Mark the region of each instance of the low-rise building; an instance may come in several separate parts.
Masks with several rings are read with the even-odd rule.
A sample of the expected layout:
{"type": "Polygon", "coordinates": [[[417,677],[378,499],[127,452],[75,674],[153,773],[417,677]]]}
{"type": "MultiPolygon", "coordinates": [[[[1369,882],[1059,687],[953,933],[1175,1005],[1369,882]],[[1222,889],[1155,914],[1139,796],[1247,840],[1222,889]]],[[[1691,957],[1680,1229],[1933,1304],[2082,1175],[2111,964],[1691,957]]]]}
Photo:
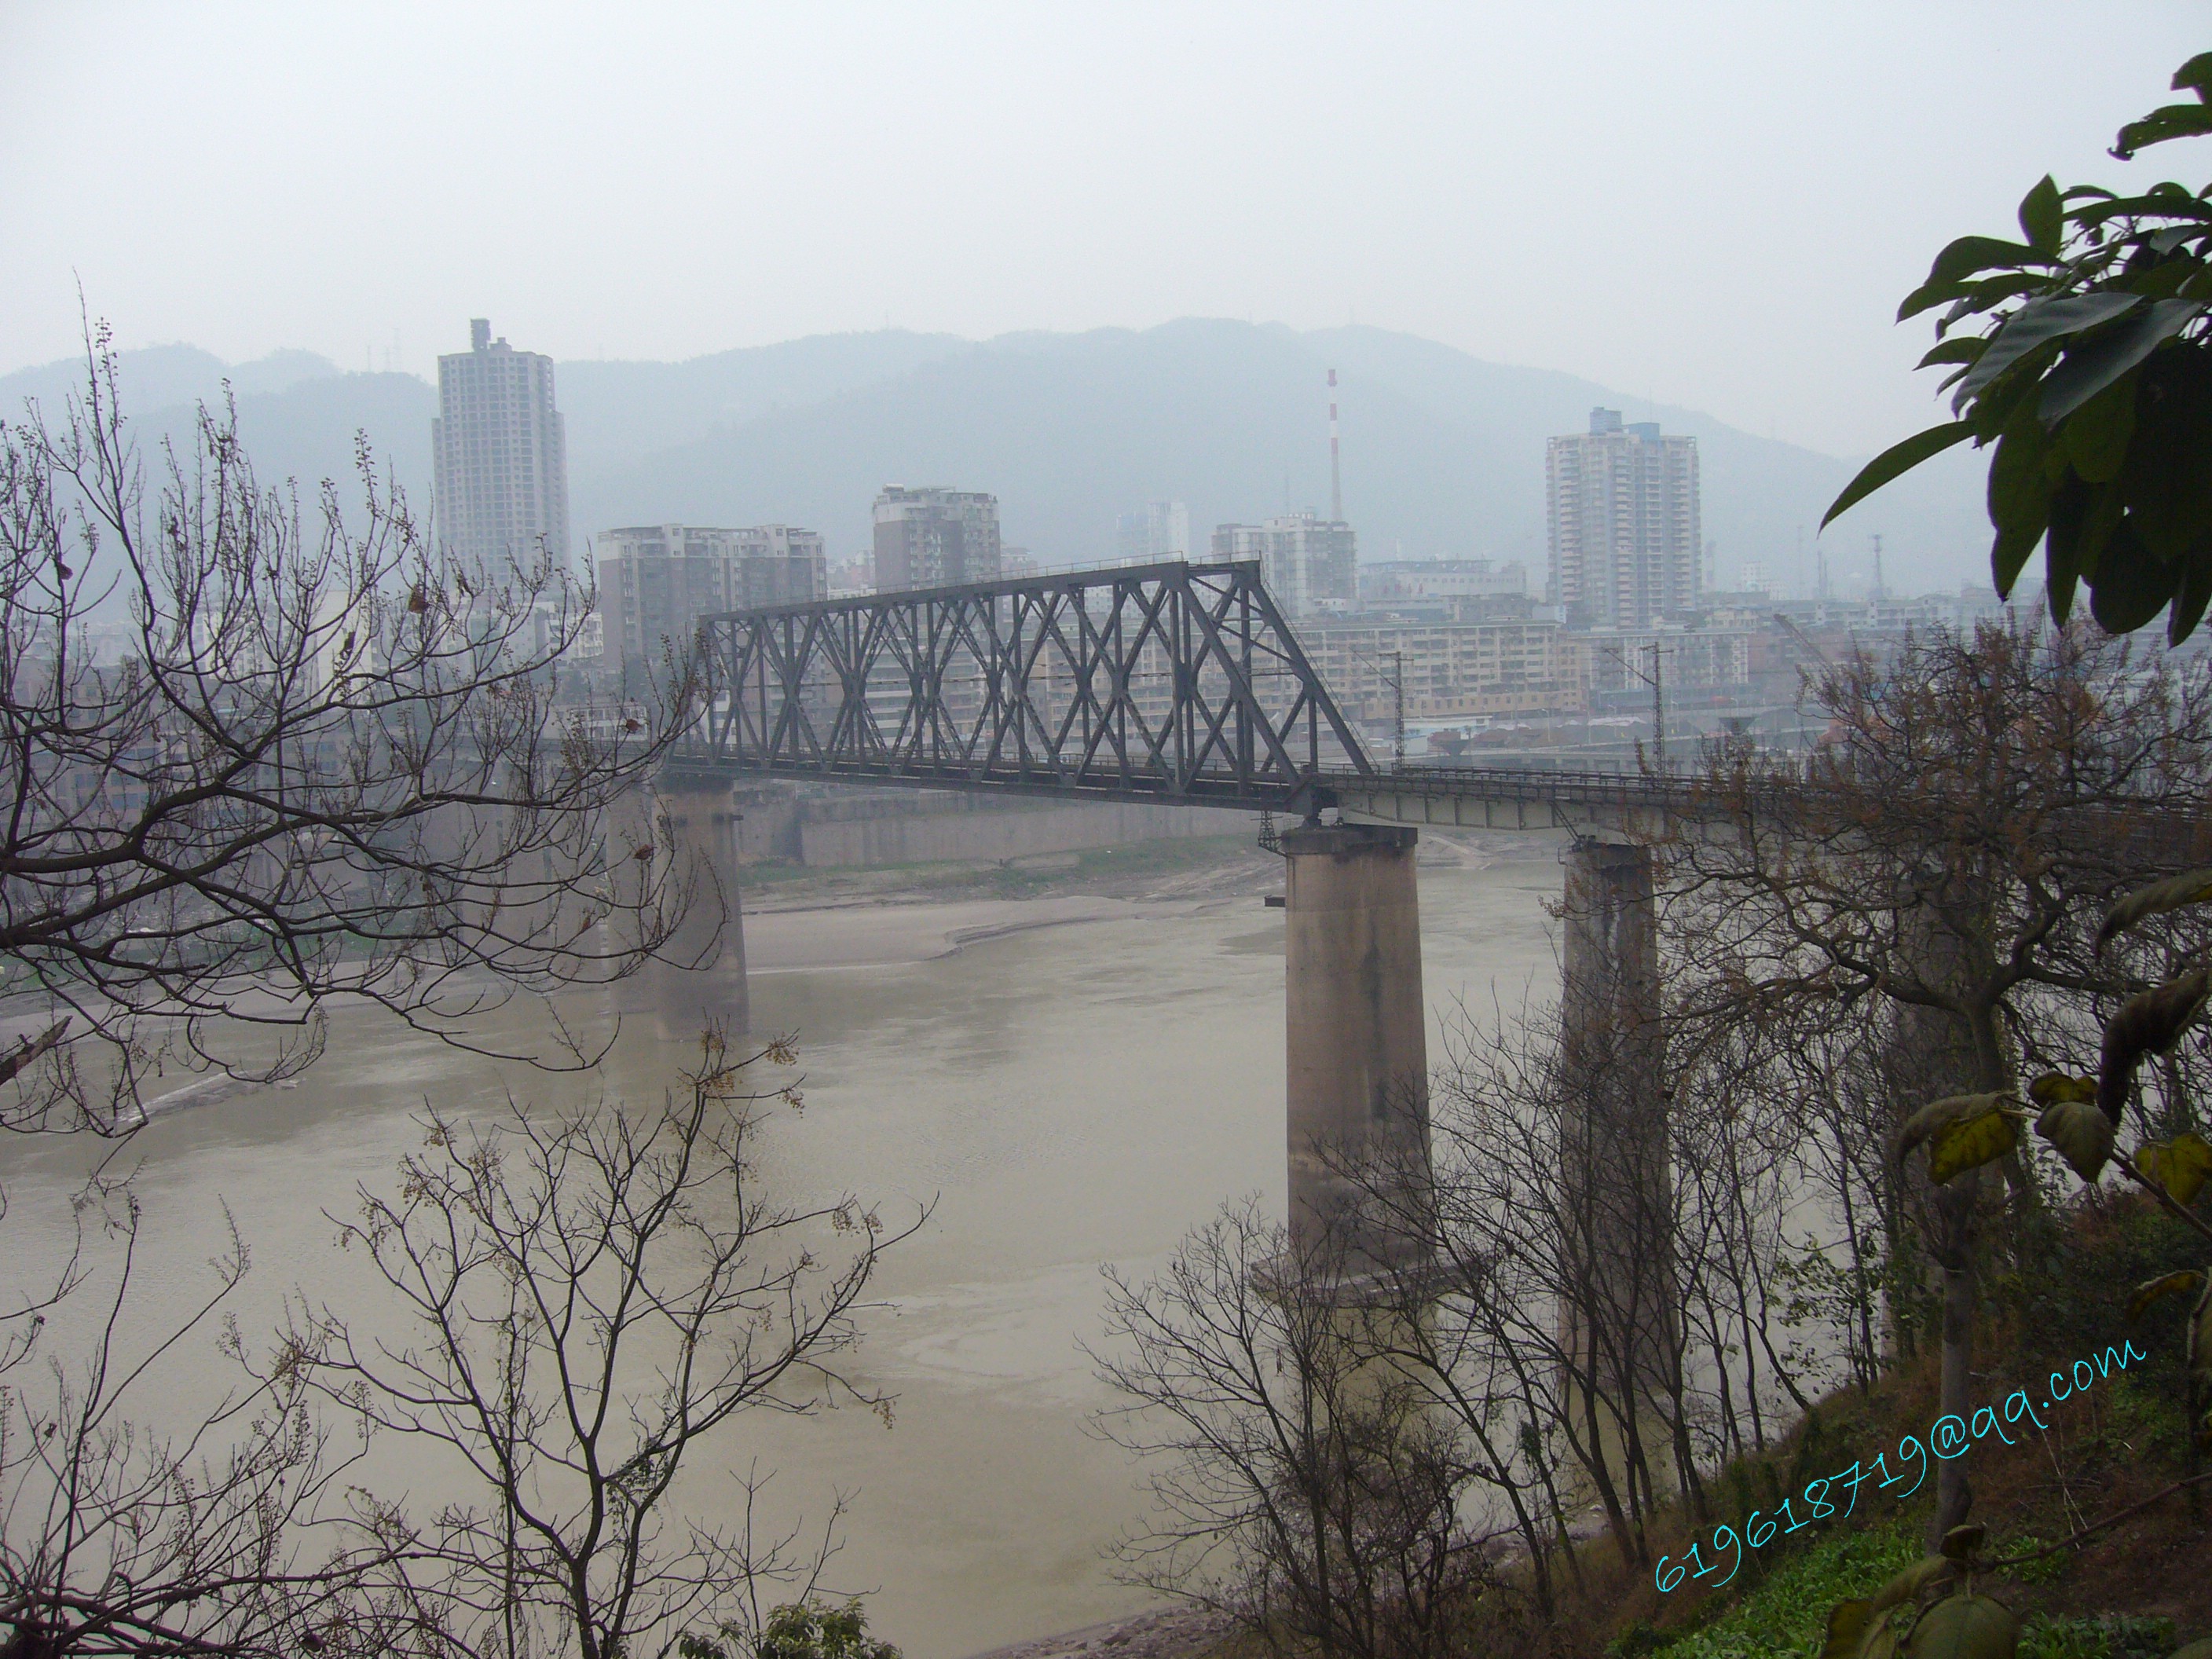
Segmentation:
{"type": "Polygon", "coordinates": [[[1519,713],[1574,712],[1585,707],[1575,645],[1556,623],[1528,621],[1436,624],[1372,621],[1351,617],[1310,621],[1297,632],[1310,659],[1347,716],[1364,722],[1390,719],[1397,710],[1396,683],[1401,678],[1407,720],[1452,720],[1519,713]]]}
{"type": "Polygon", "coordinates": [[[1754,628],[1707,627],[1680,629],[1604,629],[1579,632],[1571,637],[1582,658],[1581,672],[1594,704],[1626,696],[1632,700],[1650,698],[1655,648],[1658,654],[1657,672],[1664,695],[1739,691],[1751,684],[1754,628]]]}
{"type": "Polygon", "coordinates": [[[1398,612],[1435,611],[1441,621],[1452,608],[1463,601],[1528,596],[1527,568],[1520,560],[1500,564],[1486,558],[1383,561],[1360,565],[1357,583],[1363,607],[1398,612]]]}

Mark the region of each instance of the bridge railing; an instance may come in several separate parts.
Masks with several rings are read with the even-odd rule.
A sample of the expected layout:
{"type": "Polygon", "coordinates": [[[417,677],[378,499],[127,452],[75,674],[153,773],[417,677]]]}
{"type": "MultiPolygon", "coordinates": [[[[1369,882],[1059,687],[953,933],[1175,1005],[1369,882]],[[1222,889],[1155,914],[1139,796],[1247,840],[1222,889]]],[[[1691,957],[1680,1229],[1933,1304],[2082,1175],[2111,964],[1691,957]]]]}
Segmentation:
{"type": "Polygon", "coordinates": [[[1325,770],[1365,775],[1372,765],[1250,562],[1203,563],[1175,561],[725,613],[701,624],[714,687],[695,754],[724,769],[779,775],[1291,809],[1309,805],[1325,770]]]}

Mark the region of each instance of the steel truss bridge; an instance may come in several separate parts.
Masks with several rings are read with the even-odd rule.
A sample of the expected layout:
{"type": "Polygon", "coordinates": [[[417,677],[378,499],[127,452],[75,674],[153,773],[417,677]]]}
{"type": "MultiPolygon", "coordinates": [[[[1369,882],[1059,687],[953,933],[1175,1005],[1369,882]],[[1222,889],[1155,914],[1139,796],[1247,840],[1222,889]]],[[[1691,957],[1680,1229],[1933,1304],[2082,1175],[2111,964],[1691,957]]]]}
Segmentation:
{"type": "Polygon", "coordinates": [[[792,777],[1299,811],[1310,807],[1326,771],[1371,772],[1365,753],[1250,562],[1170,562],[752,610],[706,618],[701,632],[714,667],[714,693],[695,758],[726,770],[792,777]]]}
{"type": "Polygon", "coordinates": [[[673,761],[683,770],[1312,813],[1329,805],[1359,821],[1474,828],[1611,826],[1691,806],[1686,787],[1638,775],[1494,768],[1376,769],[1261,582],[1257,562],[1166,562],[744,611],[705,618],[700,644],[711,659],[714,691],[699,738],[673,761]]]}

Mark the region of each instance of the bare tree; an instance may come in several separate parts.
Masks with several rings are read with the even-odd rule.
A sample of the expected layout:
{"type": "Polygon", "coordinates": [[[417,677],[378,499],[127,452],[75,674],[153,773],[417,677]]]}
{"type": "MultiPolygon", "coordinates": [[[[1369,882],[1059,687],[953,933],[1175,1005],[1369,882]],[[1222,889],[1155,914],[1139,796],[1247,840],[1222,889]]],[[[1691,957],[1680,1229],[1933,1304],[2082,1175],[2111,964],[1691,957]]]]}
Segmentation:
{"type": "MultiPolygon", "coordinates": [[[[2109,898],[2147,872],[2203,861],[2202,828],[2212,819],[2212,693],[2201,678],[2133,661],[2125,646],[2075,630],[1984,624],[1970,637],[1942,633],[1911,641],[1891,662],[1858,654],[1821,677],[1814,690],[1832,717],[1832,736],[1805,774],[1779,788],[1741,751],[1716,754],[1699,787],[1723,827],[1681,838],[1674,856],[1678,1018],[1723,1027],[1789,1003],[1820,1006],[1885,1030],[1885,1070],[1919,1097],[2017,1090],[2022,1066],[2064,1046],[2068,1029],[2094,1030],[2096,1012],[2149,981],[2137,964],[2095,952],[2096,921],[2109,898]]],[[[1925,1253],[1941,1272],[1944,1409],[1967,1410],[1982,1210],[1980,1171],[1968,1170],[1926,1194],[1925,1253]]],[[[1972,1498],[1962,1461],[1942,1466],[1931,1539],[1961,1522],[1972,1498]]],[[[2040,1194],[2029,1161],[2008,1155],[2004,1169],[2015,1207],[2033,1208],[2040,1194]]]]}
{"type": "MultiPolygon", "coordinates": [[[[342,1485],[360,1456],[359,1444],[336,1443],[313,1413],[304,1379],[295,1368],[256,1372],[235,1325],[220,1314],[248,1270],[249,1255],[234,1227],[210,1265],[210,1285],[200,1300],[149,1338],[134,1337],[131,1285],[142,1231],[139,1207],[129,1190],[107,1188],[80,1201],[107,1249],[73,1251],[63,1285],[84,1294],[73,1311],[92,1321],[92,1332],[75,1362],[19,1367],[0,1384],[0,1631],[6,1659],[54,1659],[79,1655],[267,1655],[313,1649],[315,1626],[340,1608],[356,1620],[368,1613],[336,1534],[347,1518],[342,1485]],[[190,1428],[167,1434],[147,1420],[174,1386],[166,1370],[181,1345],[213,1329],[237,1366],[238,1384],[193,1414],[190,1428]],[[104,1291],[93,1276],[103,1269],[112,1276],[104,1291]]],[[[38,1333],[28,1320],[16,1332],[25,1342],[38,1333]]]]}
{"type": "MultiPolygon", "coordinates": [[[[743,1091],[741,1062],[709,1033],[699,1068],[659,1113],[637,1116],[605,1106],[566,1120],[514,1110],[495,1126],[469,1130],[434,1115],[422,1151],[404,1160],[396,1194],[362,1191],[358,1214],[340,1222],[342,1243],[364,1252],[410,1315],[416,1337],[403,1344],[357,1338],[349,1318],[326,1307],[300,1307],[282,1364],[371,1431],[428,1443],[473,1491],[426,1519],[363,1492],[356,1517],[371,1541],[353,1558],[367,1584],[365,1627],[381,1643],[398,1608],[416,1651],[504,1658],[572,1650],[585,1659],[621,1659],[653,1632],[670,1644],[689,1626],[759,1628],[764,1587],[804,1601],[833,1542],[835,1513],[811,1550],[793,1532],[754,1526],[757,1482],[740,1482],[744,1522],[726,1529],[668,1516],[665,1500],[685,1458],[749,1410],[806,1413],[842,1401],[890,1419],[890,1401],[848,1374],[858,1312],[883,1252],[921,1224],[919,1213],[893,1227],[849,1195],[798,1206],[763,1195],[755,1163],[762,1097],[743,1091]]],[[[322,1639],[366,1652],[359,1629],[333,1618],[322,1639]]]]}
{"type": "MultiPolygon", "coordinates": [[[[319,1053],[331,998],[362,997],[451,1042],[485,1043],[483,1014],[503,997],[623,975],[661,948],[687,904],[712,902],[653,856],[649,830],[610,843],[605,809],[643,780],[687,728],[701,690],[692,662],[675,662],[654,696],[600,730],[556,701],[555,673],[591,602],[551,549],[520,550],[503,569],[469,568],[446,553],[362,448],[355,501],[325,482],[313,508],[257,481],[229,413],[202,414],[191,453],[166,451],[150,496],[116,397],[115,361],[100,331],[84,392],[53,420],[35,406],[0,430],[0,991],[33,1033],[0,1060],[0,1124],[128,1128],[142,1085],[172,1063],[266,1079],[298,1071],[319,1053]],[[120,629],[120,652],[99,660],[94,635],[120,629]]],[[[599,1052],[555,1019],[541,1062],[579,1064],[599,1052]]]]}
{"type": "Polygon", "coordinates": [[[1139,1285],[1109,1269],[1109,1310],[1106,1342],[1093,1354],[1101,1376],[1126,1402],[1097,1419],[1103,1434],[1146,1459],[1153,1510],[1146,1528],[1121,1540],[1121,1559],[1130,1580],[1222,1612],[1279,1652],[1310,1651],[1358,1659],[1455,1652],[1474,1602],[1487,1591],[1502,1597],[1487,1551],[1490,1537],[1462,1524],[1459,1498],[1471,1475],[1451,1425],[1425,1412],[1425,1393],[1389,1362],[1398,1310],[1367,1273],[1345,1270],[1363,1255],[1348,1238],[1323,1238],[1300,1250],[1249,1200],[1188,1235],[1160,1278],[1139,1285]]]}

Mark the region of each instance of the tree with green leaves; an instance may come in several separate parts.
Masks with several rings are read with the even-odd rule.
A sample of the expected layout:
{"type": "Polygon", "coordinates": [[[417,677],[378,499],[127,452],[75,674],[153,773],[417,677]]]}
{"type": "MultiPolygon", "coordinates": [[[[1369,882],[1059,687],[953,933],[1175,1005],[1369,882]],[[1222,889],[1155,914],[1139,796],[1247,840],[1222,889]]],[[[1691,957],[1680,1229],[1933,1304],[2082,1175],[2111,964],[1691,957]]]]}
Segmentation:
{"type": "MultiPolygon", "coordinates": [[[[2130,196],[2087,184],[2062,188],[2047,174],[2027,192],[2017,210],[2022,240],[1979,235],[1960,236],[1938,253],[1925,282],[1901,302],[1898,320],[1939,311],[1936,342],[1919,367],[1945,366],[1954,418],[1898,443],[1868,464],[1826,512],[1825,525],[1891,480],[1963,441],[1991,451],[1987,483],[1995,586],[2008,597],[2038,544],[2045,547],[2047,603],[2054,620],[2065,623],[2082,587],[2095,620],[2110,633],[2130,633],[2168,611],[2167,639],[2177,644],[2197,629],[2212,598],[2212,190],[2165,180],[2130,196]]],[[[2158,143],[2212,134],[2212,52],[2190,58],[2172,81],[2198,100],[2167,105],[2122,128],[2111,153],[2124,161],[2158,143]]]]}

